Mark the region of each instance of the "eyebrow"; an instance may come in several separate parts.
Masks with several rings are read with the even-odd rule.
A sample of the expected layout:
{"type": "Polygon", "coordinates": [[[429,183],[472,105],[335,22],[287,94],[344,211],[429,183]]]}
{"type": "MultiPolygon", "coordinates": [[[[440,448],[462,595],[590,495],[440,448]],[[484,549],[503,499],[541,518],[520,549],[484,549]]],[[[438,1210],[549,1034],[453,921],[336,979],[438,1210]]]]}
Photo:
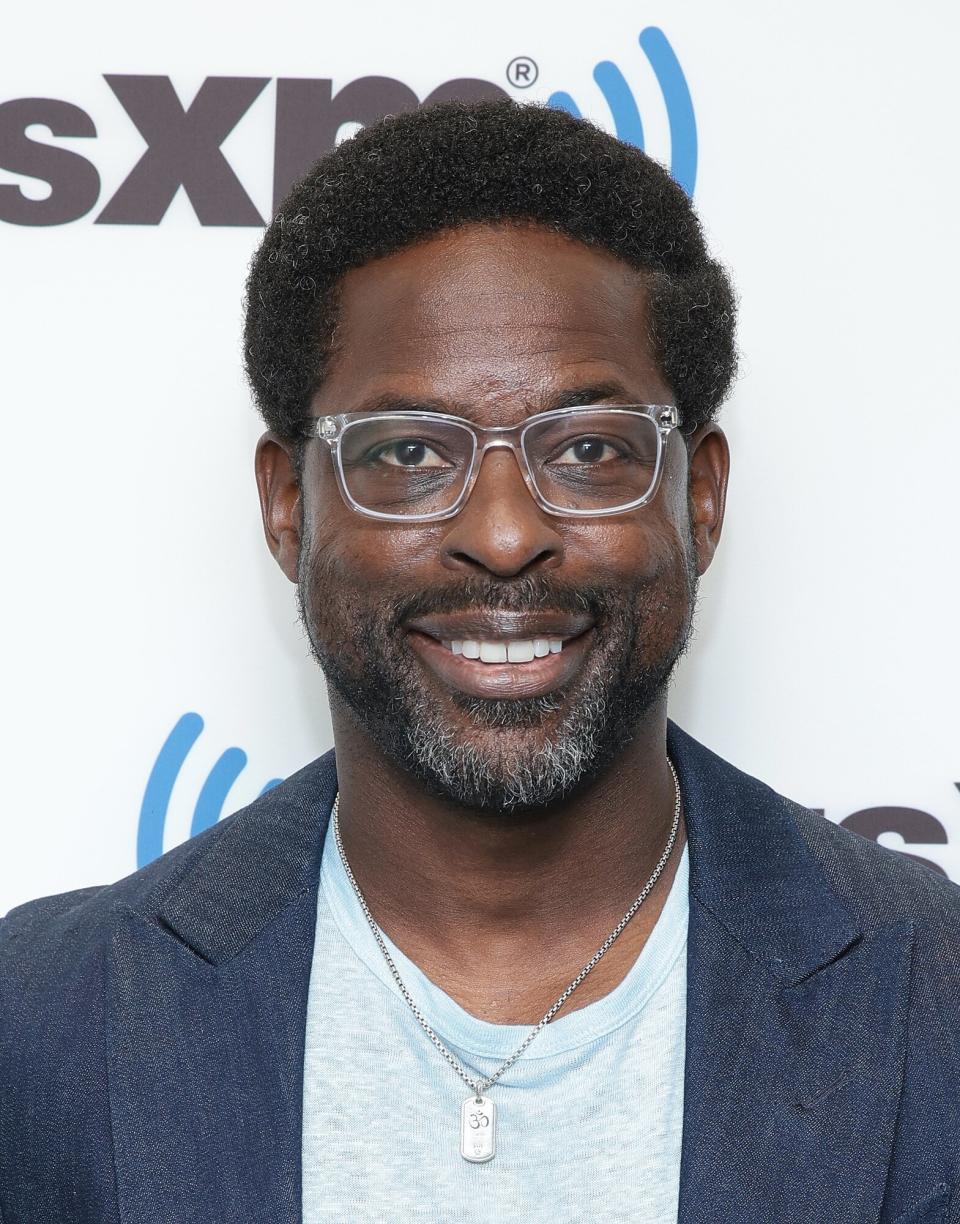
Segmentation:
{"type": "MultiPolygon", "coordinates": [[[[469,418],[472,410],[470,404],[431,397],[410,397],[386,391],[365,401],[350,411],[365,412],[403,412],[412,411],[441,413],[469,418]]],[[[615,401],[626,403],[641,402],[631,398],[621,383],[614,380],[609,380],[580,386],[562,391],[550,397],[542,408],[537,408],[537,412],[584,406],[596,403],[615,401]]]]}

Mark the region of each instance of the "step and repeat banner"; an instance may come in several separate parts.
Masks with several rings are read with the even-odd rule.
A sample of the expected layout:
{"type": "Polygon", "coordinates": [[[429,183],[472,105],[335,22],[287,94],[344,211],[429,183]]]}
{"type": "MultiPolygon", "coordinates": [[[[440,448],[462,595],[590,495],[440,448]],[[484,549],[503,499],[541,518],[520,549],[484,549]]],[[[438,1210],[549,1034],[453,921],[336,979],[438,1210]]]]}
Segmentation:
{"type": "Polygon", "coordinates": [[[673,717],[725,757],[805,803],[960,880],[959,410],[958,405],[956,156],[958,9],[945,3],[636,3],[519,5],[490,0],[477,10],[418,0],[355,6],[174,1],[148,11],[104,0],[91,8],[61,4],[8,7],[0,79],[0,206],[4,553],[3,706],[4,788],[0,912],[35,895],[116,879],[234,810],[332,744],[324,688],[298,627],[293,594],[263,545],[251,461],[260,428],[240,371],[241,295],[247,264],[278,198],[314,158],[380,115],[435,98],[485,92],[560,106],[590,118],[661,160],[694,198],[717,253],[731,269],[741,298],[742,373],[722,417],[734,454],[728,518],[720,556],[703,583],[696,641],[675,683],[673,717]]]}

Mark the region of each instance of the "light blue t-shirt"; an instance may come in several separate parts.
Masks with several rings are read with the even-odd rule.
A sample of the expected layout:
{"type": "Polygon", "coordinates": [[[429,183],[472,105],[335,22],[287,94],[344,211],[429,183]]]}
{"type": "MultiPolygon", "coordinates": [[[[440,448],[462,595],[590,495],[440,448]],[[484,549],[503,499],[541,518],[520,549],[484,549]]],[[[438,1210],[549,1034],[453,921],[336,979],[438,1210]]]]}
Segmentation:
{"type": "MultiPolygon", "coordinates": [[[[689,860],[686,848],[655,930],[624,980],[605,997],[551,1022],[488,1094],[497,1107],[495,1157],[485,1164],[469,1164],[459,1153],[460,1107],[470,1092],[433,1046],[401,996],[352,891],[331,831],[324,846],[306,1031],[303,1139],[303,1223],[376,1224],[413,1221],[435,1224],[585,1224],[663,1224],[676,1219],[682,1130],[689,860]]],[[[497,1025],[474,1018],[424,976],[389,940],[385,940],[406,987],[434,1030],[470,1071],[490,1075],[520,1044],[530,1026],[497,1025]]]]}

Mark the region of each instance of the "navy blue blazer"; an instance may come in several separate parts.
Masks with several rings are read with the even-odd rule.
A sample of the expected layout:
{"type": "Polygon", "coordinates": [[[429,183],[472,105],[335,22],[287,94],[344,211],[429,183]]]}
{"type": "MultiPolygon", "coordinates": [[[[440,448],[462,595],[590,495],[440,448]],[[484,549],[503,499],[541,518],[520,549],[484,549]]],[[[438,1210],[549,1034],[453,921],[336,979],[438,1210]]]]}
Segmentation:
{"type": "MultiPolygon", "coordinates": [[[[245,809],[117,884],[34,901],[11,912],[0,927],[0,1219],[8,1224],[296,1224],[300,1213],[302,1080],[305,1024],[320,854],[336,784],[333,754],[327,754],[245,809]]],[[[690,856],[687,1043],[679,1218],[681,1224],[945,1224],[960,1221],[957,1163],[960,1134],[960,889],[927,868],[832,824],[734,769],[671,725],[668,739],[683,789],[690,856]]]]}

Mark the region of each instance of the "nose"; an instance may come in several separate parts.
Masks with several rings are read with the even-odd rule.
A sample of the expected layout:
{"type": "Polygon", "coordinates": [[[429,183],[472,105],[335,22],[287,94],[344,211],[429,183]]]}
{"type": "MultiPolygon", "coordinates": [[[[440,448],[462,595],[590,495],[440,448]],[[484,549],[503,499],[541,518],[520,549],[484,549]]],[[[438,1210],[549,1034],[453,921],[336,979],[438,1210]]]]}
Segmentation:
{"type": "Polygon", "coordinates": [[[452,521],[442,547],[442,562],[447,568],[474,573],[485,571],[501,578],[522,576],[540,569],[557,567],[562,559],[562,540],[552,520],[536,503],[528,490],[514,455],[506,449],[494,448],[486,454],[467,504],[452,521]]]}

